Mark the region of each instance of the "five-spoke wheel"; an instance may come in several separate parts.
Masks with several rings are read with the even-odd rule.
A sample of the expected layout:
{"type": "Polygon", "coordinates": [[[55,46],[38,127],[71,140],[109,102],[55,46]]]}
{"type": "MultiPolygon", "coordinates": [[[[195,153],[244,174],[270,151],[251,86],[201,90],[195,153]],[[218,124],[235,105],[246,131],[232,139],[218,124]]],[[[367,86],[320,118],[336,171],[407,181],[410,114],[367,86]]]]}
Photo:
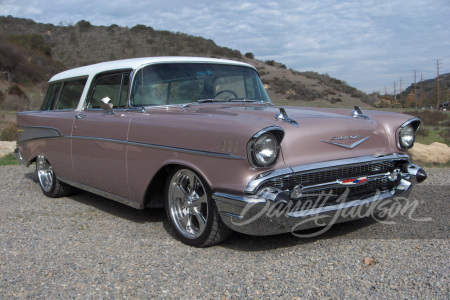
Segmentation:
{"type": "Polygon", "coordinates": [[[170,222],[178,238],[183,242],[189,245],[200,247],[210,246],[218,243],[224,240],[228,236],[231,231],[221,220],[214,202],[211,197],[211,193],[208,186],[201,177],[191,170],[182,168],[178,168],[172,171],[167,184],[166,193],[166,211],[170,222]]]}
{"type": "Polygon", "coordinates": [[[74,192],[74,188],[64,183],[59,181],[55,175],[54,171],[52,167],[48,161],[43,155],[39,155],[36,159],[36,172],[42,192],[47,196],[52,198],[65,196],[74,192]]]}

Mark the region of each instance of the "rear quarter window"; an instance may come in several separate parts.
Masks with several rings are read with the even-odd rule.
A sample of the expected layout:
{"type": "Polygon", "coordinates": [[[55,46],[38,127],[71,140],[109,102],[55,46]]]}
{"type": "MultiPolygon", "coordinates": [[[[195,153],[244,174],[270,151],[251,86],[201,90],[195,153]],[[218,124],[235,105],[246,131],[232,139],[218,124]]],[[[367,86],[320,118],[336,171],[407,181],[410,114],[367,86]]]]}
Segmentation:
{"type": "Polygon", "coordinates": [[[75,110],[77,107],[84,89],[87,79],[76,79],[78,80],[67,81],[50,84],[45,97],[41,110],[75,110]]]}

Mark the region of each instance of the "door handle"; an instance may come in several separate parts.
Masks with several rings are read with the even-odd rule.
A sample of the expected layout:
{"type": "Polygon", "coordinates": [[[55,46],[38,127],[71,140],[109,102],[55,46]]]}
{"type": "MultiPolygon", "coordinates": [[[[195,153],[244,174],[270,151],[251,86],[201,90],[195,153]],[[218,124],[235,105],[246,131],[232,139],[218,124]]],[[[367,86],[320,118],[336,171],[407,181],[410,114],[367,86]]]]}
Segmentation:
{"type": "Polygon", "coordinates": [[[75,115],[75,118],[78,119],[82,119],[86,117],[86,115],[84,114],[79,114],[75,115]]]}

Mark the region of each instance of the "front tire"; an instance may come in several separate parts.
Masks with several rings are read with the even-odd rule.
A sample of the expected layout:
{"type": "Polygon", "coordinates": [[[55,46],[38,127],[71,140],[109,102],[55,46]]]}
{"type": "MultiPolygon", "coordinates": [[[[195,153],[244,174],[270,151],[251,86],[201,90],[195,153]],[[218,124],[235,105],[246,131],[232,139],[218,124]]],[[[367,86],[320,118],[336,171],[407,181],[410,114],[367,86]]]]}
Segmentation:
{"type": "Polygon", "coordinates": [[[191,170],[183,168],[176,168],[171,173],[167,181],[165,197],[165,204],[167,216],[177,238],[187,245],[198,247],[208,247],[219,243],[223,241],[230,235],[231,231],[222,221],[214,201],[211,196],[210,188],[198,174],[191,170]]]}
{"type": "Polygon", "coordinates": [[[38,178],[39,184],[44,195],[48,197],[54,198],[66,196],[72,194],[75,189],[71,186],[66,184],[58,180],[52,167],[45,157],[41,155],[39,155],[36,160],[36,173],[38,178]]]}

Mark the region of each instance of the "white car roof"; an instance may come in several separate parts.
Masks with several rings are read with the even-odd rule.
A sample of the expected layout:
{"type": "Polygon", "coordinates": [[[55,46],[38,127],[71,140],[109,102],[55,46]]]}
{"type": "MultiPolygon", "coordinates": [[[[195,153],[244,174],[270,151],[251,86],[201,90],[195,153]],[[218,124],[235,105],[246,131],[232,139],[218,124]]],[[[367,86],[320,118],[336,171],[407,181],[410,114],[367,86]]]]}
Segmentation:
{"type": "Polygon", "coordinates": [[[219,59],[198,57],[187,57],[177,56],[175,57],[154,57],[136,58],[112,61],[104,62],[72,69],[64,71],[53,76],[49,81],[50,82],[79,77],[94,75],[101,72],[125,69],[136,69],[144,65],[160,63],[173,63],[177,62],[182,63],[184,62],[189,63],[205,63],[228,64],[250,67],[254,69],[254,67],[248,64],[241,62],[223,59],[219,59]]]}

